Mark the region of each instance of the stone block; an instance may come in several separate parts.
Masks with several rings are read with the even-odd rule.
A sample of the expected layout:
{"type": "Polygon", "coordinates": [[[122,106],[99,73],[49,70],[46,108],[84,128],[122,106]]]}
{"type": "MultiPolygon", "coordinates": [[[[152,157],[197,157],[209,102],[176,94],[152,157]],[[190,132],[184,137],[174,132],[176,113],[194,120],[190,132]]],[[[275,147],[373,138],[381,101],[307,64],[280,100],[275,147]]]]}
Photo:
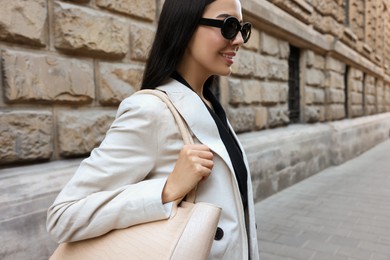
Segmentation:
{"type": "Polygon", "coordinates": [[[37,101],[54,101],[77,102],[88,102],[94,99],[95,95],[93,65],[92,61],[76,59],[66,59],[55,56],[34,54],[14,51],[3,51],[2,55],[3,59],[3,66],[5,82],[5,96],[8,101],[14,102],[37,101]]]}
{"type": "Polygon", "coordinates": [[[260,34],[260,47],[261,53],[266,54],[272,56],[277,56],[279,53],[279,43],[278,39],[271,36],[263,32],[261,33],[260,34]]]}
{"type": "Polygon", "coordinates": [[[0,112],[0,164],[13,163],[25,161],[41,160],[45,160],[50,158],[53,152],[53,121],[51,112],[33,111],[14,111],[12,112],[0,112]]]}
{"type": "Polygon", "coordinates": [[[124,14],[133,16],[145,19],[151,21],[155,21],[156,11],[157,6],[155,0],[134,0],[130,1],[126,0],[96,0],[96,4],[100,7],[117,12],[124,14]]]}
{"type": "Polygon", "coordinates": [[[315,90],[314,88],[313,97],[313,103],[316,104],[324,104],[325,102],[325,93],[324,89],[316,88],[315,90]]]}
{"type": "Polygon", "coordinates": [[[243,48],[257,52],[259,50],[260,44],[260,35],[259,31],[254,28],[252,28],[251,36],[248,42],[243,45],[243,48]]]}
{"type": "Polygon", "coordinates": [[[325,69],[325,58],[323,56],[319,55],[315,55],[314,64],[314,68],[320,69],[321,70],[325,69]]]}
{"type": "Polygon", "coordinates": [[[288,124],[290,121],[288,115],[288,108],[284,106],[280,107],[272,107],[268,109],[268,125],[269,127],[273,127],[282,126],[288,124]]]}
{"type": "Polygon", "coordinates": [[[340,23],[334,18],[330,16],[322,16],[318,14],[314,14],[312,18],[313,24],[315,29],[322,33],[326,34],[330,34],[337,37],[341,38],[343,35],[344,31],[344,27],[342,23],[340,23]]]}
{"type": "Polygon", "coordinates": [[[365,87],[366,91],[365,94],[368,95],[374,95],[376,94],[376,90],[375,85],[366,85],[365,87]]]}
{"type": "Polygon", "coordinates": [[[237,54],[234,64],[231,67],[232,75],[241,76],[251,76],[253,75],[256,68],[255,64],[256,64],[255,60],[255,56],[254,53],[248,50],[240,50],[237,54]]]}
{"type": "Polygon", "coordinates": [[[153,29],[148,26],[143,26],[136,24],[138,25],[135,25],[131,26],[131,35],[130,39],[131,53],[131,58],[134,60],[142,61],[146,61],[148,57],[149,53],[154,37],[155,33],[154,29],[153,29]]]}
{"type": "Polygon", "coordinates": [[[346,113],[345,109],[344,104],[333,104],[327,106],[327,119],[330,120],[339,120],[345,118],[346,114],[346,113]]]}
{"type": "Polygon", "coordinates": [[[351,116],[354,117],[359,117],[363,116],[364,112],[362,105],[352,105],[351,108],[351,116]]]}
{"type": "Polygon", "coordinates": [[[337,89],[332,88],[328,88],[327,90],[326,88],[326,94],[328,103],[337,103],[341,104],[345,102],[345,95],[344,91],[337,89]]]}
{"type": "Polygon", "coordinates": [[[344,78],[342,74],[336,72],[330,71],[328,71],[326,75],[326,82],[325,86],[329,88],[344,89],[344,78]]]}
{"type": "Polygon", "coordinates": [[[265,56],[262,56],[258,54],[255,54],[254,57],[255,69],[254,73],[255,77],[262,79],[264,79],[267,77],[268,73],[268,62],[265,56]]]}
{"type": "Polygon", "coordinates": [[[88,3],[91,1],[89,0],[67,0],[65,1],[71,2],[83,4],[88,3]]]}
{"type": "Polygon", "coordinates": [[[317,10],[323,15],[330,15],[334,17],[334,18],[338,18],[339,13],[338,12],[339,8],[340,8],[336,1],[326,1],[316,0],[312,0],[311,2],[314,7],[315,5],[316,10],[317,10]]]}
{"type": "Polygon", "coordinates": [[[103,140],[107,131],[115,118],[115,111],[100,110],[98,111],[78,111],[64,111],[59,113],[58,118],[58,124],[59,146],[60,154],[65,157],[70,157],[86,155],[94,148],[100,145],[101,141],[103,140]]]}
{"type": "Polygon", "coordinates": [[[309,105],[312,104],[313,104],[314,100],[314,89],[316,89],[309,86],[306,86],[304,92],[305,90],[305,104],[309,105]]]}
{"type": "Polygon", "coordinates": [[[240,107],[236,108],[228,107],[227,111],[227,115],[230,122],[234,130],[238,133],[253,130],[255,127],[255,114],[252,108],[250,107],[240,107]]]}
{"type": "Polygon", "coordinates": [[[314,52],[310,50],[306,50],[305,54],[306,58],[306,65],[309,69],[310,68],[314,66],[315,57],[315,53],[314,52]]]}
{"type": "Polygon", "coordinates": [[[242,85],[243,91],[243,101],[245,104],[258,103],[262,101],[261,85],[262,83],[256,80],[245,80],[242,85]]]}
{"type": "Polygon", "coordinates": [[[378,79],[376,83],[377,88],[383,88],[384,87],[384,83],[383,80],[379,79],[378,79]]]}
{"type": "Polygon", "coordinates": [[[279,83],[271,82],[262,82],[260,86],[260,98],[261,104],[266,105],[273,105],[277,104],[280,100],[280,90],[279,83]]]}
{"type": "Polygon", "coordinates": [[[273,80],[284,81],[288,81],[289,76],[289,72],[288,61],[286,60],[274,59],[276,58],[268,57],[270,58],[267,58],[268,67],[267,65],[268,71],[267,78],[273,80]]]}
{"type": "Polygon", "coordinates": [[[290,53],[290,49],[289,42],[281,40],[279,40],[279,57],[282,59],[286,59],[286,61],[289,57],[290,53]]]}
{"type": "Polygon", "coordinates": [[[10,1],[6,0],[0,0],[0,39],[5,41],[23,43],[31,45],[44,46],[46,45],[47,35],[47,5],[46,0],[37,0],[33,1],[17,0],[10,1]]]}
{"type": "Polygon", "coordinates": [[[284,83],[279,83],[279,102],[283,103],[287,103],[288,101],[289,95],[288,97],[289,93],[288,94],[289,90],[288,82],[282,82],[284,83]]]}
{"type": "Polygon", "coordinates": [[[354,68],[350,68],[350,71],[349,72],[352,78],[358,80],[358,81],[362,81],[363,77],[363,72],[359,70],[354,68]]]}
{"type": "Polygon", "coordinates": [[[375,85],[375,77],[370,75],[367,75],[365,79],[365,83],[366,87],[370,86],[374,87],[375,85]]]}
{"type": "Polygon", "coordinates": [[[324,104],[325,102],[325,93],[324,89],[320,88],[315,88],[308,86],[305,89],[306,93],[305,94],[306,104],[324,104]]]}
{"type": "Polygon", "coordinates": [[[313,86],[317,86],[321,87],[325,85],[325,76],[323,71],[317,69],[311,68],[307,70],[306,75],[306,84],[313,86]]]}
{"type": "Polygon", "coordinates": [[[361,105],[363,102],[363,97],[361,93],[352,92],[351,95],[351,103],[354,104],[361,105]]]}
{"type": "Polygon", "coordinates": [[[363,91],[363,83],[362,81],[352,80],[350,84],[350,90],[355,92],[362,93],[363,91]]]}
{"type": "Polygon", "coordinates": [[[244,91],[242,86],[243,84],[241,80],[239,79],[232,78],[228,77],[227,79],[228,83],[229,93],[229,103],[233,105],[237,105],[243,102],[244,100],[244,91]]]}
{"type": "Polygon", "coordinates": [[[366,115],[372,115],[376,114],[377,110],[375,105],[367,105],[366,108],[366,115]]]}
{"type": "Polygon", "coordinates": [[[264,107],[254,107],[255,119],[255,124],[256,130],[259,130],[265,128],[267,124],[268,120],[268,113],[266,108],[264,107]]]}
{"type": "Polygon", "coordinates": [[[370,105],[375,105],[376,103],[376,97],[372,95],[366,95],[366,103],[370,105]]]}
{"type": "Polygon", "coordinates": [[[345,69],[346,67],[344,63],[330,56],[327,56],[326,59],[326,69],[329,70],[336,72],[340,73],[338,74],[343,74],[345,73],[345,69]]]}
{"type": "Polygon", "coordinates": [[[320,111],[319,107],[311,106],[306,106],[305,108],[304,115],[305,121],[306,123],[310,123],[319,122],[320,120],[320,115],[321,111],[320,111]]]}
{"type": "Polygon", "coordinates": [[[295,1],[276,0],[272,0],[273,3],[278,6],[283,10],[285,10],[292,15],[307,24],[309,24],[311,19],[311,15],[313,11],[313,7],[304,1],[294,0],[295,1]]]}
{"type": "Polygon", "coordinates": [[[143,74],[143,68],[138,66],[125,64],[99,63],[99,74],[98,78],[99,92],[99,100],[101,104],[108,105],[112,105],[116,106],[124,99],[133,93],[140,88],[141,83],[143,74]]]}
{"type": "Polygon", "coordinates": [[[125,56],[129,50],[129,26],[122,19],[97,12],[83,7],[57,2],[54,3],[55,36],[55,47],[68,52],[103,56],[113,58],[120,58],[125,56]]]}

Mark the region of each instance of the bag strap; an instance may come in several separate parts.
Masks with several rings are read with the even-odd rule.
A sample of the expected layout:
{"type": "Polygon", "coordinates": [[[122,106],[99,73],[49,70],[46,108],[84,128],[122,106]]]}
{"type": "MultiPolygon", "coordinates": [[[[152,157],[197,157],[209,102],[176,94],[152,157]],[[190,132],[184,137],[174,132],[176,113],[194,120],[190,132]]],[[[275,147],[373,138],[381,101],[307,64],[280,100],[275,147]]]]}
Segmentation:
{"type": "MultiPolygon", "coordinates": [[[[167,106],[171,112],[174,117],[177,124],[179,128],[179,130],[184,142],[184,144],[194,144],[194,141],[189,129],[187,125],[180,114],[179,113],[168,96],[165,92],[154,89],[144,89],[136,92],[133,94],[150,94],[156,96],[162,100],[167,106]]],[[[188,193],[185,200],[192,203],[195,201],[197,186],[194,189],[188,193]]],[[[182,199],[180,199],[176,201],[177,205],[182,199]]]]}

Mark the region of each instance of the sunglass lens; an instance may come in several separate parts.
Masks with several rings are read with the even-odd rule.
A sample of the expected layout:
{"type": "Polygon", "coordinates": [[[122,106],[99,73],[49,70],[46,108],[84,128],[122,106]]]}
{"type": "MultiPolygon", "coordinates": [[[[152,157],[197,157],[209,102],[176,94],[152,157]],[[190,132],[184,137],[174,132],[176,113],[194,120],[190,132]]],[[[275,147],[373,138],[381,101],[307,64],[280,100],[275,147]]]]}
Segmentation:
{"type": "Polygon", "coordinates": [[[251,24],[249,23],[245,23],[242,27],[241,32],[243,39],[245,43],[249,40],[251,33],[251,24]]]}
{"type": "Polygon", "coordinates": [[[240,24],[238,20],[232,17],[231,17],[227,19],[226,19],[222,28],[222,33],[224,37],[230,40],[234,38],[237,34],[239,30],[240,26],[240,24]]]}

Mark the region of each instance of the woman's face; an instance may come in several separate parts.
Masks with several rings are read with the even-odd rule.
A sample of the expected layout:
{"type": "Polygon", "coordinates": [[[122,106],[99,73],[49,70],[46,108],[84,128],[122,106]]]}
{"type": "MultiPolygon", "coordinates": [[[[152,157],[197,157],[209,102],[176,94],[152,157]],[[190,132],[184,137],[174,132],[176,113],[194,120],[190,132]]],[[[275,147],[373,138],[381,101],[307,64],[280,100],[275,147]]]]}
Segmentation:
{"type": "MultiPolygon", "coordinates": [[[[227,40],[222,36],[220,28],[202,25],[199,25],[194,34],[186,50],[185,59],[190,62],[193,70],[200,73],[204,73],[204,76],[219,75],[225,76],[230,74],[232,65],[234,62],[234,58],[239,48],[243,43],[243,39],[240,32],[233,40],[227,40]]],[[[229,16],[233,16],[242,22],[241,4],[240,4],[239,0],[216,0],[207,6],[203,14],[203,18],[207,18],[223,20],[229,16]]]]}

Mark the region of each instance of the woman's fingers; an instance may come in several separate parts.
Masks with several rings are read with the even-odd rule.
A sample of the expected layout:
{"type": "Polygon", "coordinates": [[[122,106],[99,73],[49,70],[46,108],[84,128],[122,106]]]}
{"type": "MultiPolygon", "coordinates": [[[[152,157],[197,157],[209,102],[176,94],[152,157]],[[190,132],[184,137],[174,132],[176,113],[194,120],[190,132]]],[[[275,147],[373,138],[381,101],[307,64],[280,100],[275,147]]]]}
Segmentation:
{"type": "Polygon", "coordinates": [[[204,180],[210,175],[214,165],[213,160],[213,154],[206,145],[196,144],[191,145],[184,145],[180,153],[173,171],[168,177],[166,184],[163,191],[163,200],[164,202],[173,200],[184,196],[197,185],[199,181],[204,180]]]}

